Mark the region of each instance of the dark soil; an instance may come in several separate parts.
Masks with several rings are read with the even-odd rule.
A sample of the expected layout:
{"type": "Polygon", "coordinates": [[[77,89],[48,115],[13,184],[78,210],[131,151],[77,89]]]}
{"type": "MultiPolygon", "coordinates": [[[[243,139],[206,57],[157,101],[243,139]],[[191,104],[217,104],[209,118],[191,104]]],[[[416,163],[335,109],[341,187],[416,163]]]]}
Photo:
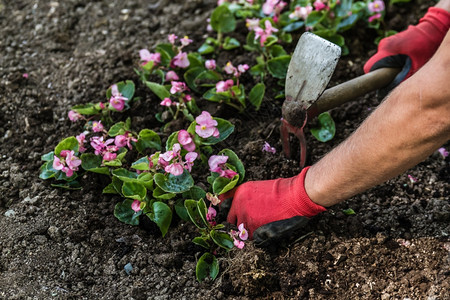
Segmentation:
{"type": "MultiPolygon", "coordinates": [[[[177,221],[164,239],[156,230],[128,226],[115,219],[112,212],[119,198],[100,194],[105,183],[103,178],[89,174],[84,178],[85,190],[75,192],[55,189],[38,178],[41,155],[52,150],[61,138],[80,133],[78,128],[67,120],[67,113],[72,105],[103,100],[105,91],[112,83],[127,79],[139,81],[133,70],[138,64],[138,50],[166,40],[167,34],[187,35],[196,41],[193,50],[205,37],[205,21],[217,1],[160,1],[159,6],[144,0],[119,1],[115,0],[15,1],[0,0],[0,250],[0,298],[7,299],[364,299],[449,299],[450,281],[450,249],[449,160],[434,154],[406,173],[332,208],[313,219],[306,228],[275,249],[259,249],[248,243],[242,251],[233,251],[220,260],[221,272],[217,280],[198,283],[195,278],[196,260],[202,252],[190,242],[195,235],[192,225],[177,221]],[[341,211],[351,207],[357,214],[348,216],[341,211]],[[417,183],[410,185],[407,173],[417,178],[417,183]],[[130,263],[133,268],[129,275],[123,267],[130,263]],[[29,73],[28,79],[22,77],[22,73],[29,73]]],[[[299,172],[298,160],[287,160],[282,154],[278,131],[281,100],[273,100],[270,85],[261,111],[240,115],[227,108],[219,108],[216,115],[228,118],[236,125],[236,131],[224,145],[235,150],[245,164],[249,181],[292,176],[299,172]],[[265,139],[278,150],[275,155],[260,152],[265,139]]],[[[325,144],[319,143],[307,132],[311,163],[316,161],[348,136],[379,102],[373,93],[330,112],[336,121],[337,133],[333,141],[325,144]]],[[[342,82],[362,74],[362,64],[375,52],[374,31],[358,28],[345,33],[352,54],[341,59],[331,84],[342,82]]],[[[390,9],[387,16],[388,27],[399,30],[415,23],[426,10],[426,1],[418,0],[399,8],[390,9]]],[[[155,125],[154,113],[160,108],[156,97],[139,85],[136,93],[143,98],[133,112],[132,125],[138,129],[155,125]]],[[[235,65],[243,62],[254,63],[247,57],[233,52],[218,59],[223,63],[231,58],[235,65]]],[[[237,38],[242,39],[245,33],[236,33],[237,38]]]]}

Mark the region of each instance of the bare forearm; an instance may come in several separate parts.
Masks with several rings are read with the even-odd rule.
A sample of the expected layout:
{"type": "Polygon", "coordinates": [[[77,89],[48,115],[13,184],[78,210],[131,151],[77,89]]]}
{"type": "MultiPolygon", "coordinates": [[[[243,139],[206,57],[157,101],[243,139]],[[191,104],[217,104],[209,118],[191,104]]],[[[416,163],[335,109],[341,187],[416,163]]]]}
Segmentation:
{"type": "Polygon", "coordinates": [[[436,7],[441,8],[449,12],[450,12],[450,0],[442,0],[438,2],[435,6],[436,7]]]}
{"type": "Polygon", "coordinates": [[[321,160],[310,168],[305,179],[305,187],[308,194],[314,202],[323,206],[330,206],[337,203],[400,174],[422,161],[450,138],[450,34],[447,34],[436,55],[413,76],[394,90],[374,112],[350,137],[321,160]]]}

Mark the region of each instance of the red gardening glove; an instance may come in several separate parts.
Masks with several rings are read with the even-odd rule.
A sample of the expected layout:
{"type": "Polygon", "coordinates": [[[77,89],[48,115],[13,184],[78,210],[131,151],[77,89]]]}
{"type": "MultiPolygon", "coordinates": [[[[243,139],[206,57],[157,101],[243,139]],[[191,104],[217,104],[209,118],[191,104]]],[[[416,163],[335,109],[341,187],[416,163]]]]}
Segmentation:
{"type": "Polygon", "coordinates": [[[250,238],[254,238],[256,244],[262,245],[273,239],[282,238],[284,235],[304,226],[308,220],[308,218],[326,210],[325,208],[312,202],[306,192],[304,186],[304,179],[309,167],[305,167],[299,175],[290,178],[262,181],[253,181],[242,184],[235,190],[231,208],[228,214],[227,221],[237,225],[244,223],[244,227],[248,230],[250,238]]]}
{"type": "Polygon", "coordinates": [[[433,55],[441,43],[450,26],[450,13],[443,9],[434,7],[430,7],[425,15],[416,26],[409,26],[407,30],[401,32],[381,40],[378,46],[378,52],[368,60],[364,66],[364,72],[367,73],[376,69],[386,67],[398,67],[403,70],[398,74],[390,88],[391,89],[397,85],[402,81],[408,78],[427,62],[433,55]]]}

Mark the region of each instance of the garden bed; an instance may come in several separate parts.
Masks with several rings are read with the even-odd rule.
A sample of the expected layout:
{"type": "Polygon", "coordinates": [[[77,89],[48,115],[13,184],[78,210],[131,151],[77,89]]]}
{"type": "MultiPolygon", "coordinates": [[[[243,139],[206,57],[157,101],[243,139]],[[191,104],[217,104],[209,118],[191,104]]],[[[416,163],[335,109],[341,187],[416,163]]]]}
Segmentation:
{"type": "MultiPolygon", "coordinates": [[[[216,0],[158,1],[159,5],[140,0],[124,1],[101,1],[67,0],[58,2],[28,1],[0,1],[1,50],[0,67],[0,242],[0,297],[7,299],[190,299],[340,299],[415,298],[446,299],[449,289],[449,223],[449,158],[444,159],[437,153],[404,174],[332,208],[313,219],[304,230],[290,240],[269,249],[255,248],[250,241],[242,250],[236,249],[219,258],[221,272],[215,281],[196,282],[195,273],[196,261],[203,251],[190,241],[195,237],[194,225],[176,219],[164,239],[154,224],[144,222],[135,227],[119,222],[113,215],[115,205],[121,197],[100,193],[108,182],[101,175],[86,174],[81,179],[84,189],[78,192],[56,189],[38,177],[42,155],[52,150],[62,138],[80,133],[80,127],[66,119],[70,107],[80,103],[104,101],[104,92],[114,82],[131,79],[136,82],[136,95],[142,98],[129,112],[133,127],[163,131],[154,115],[160,109],[159,99],[142,84],[133,70],[139,63],[139,50],[165,42],[168,34],[187,35],[195,41],[189,49],[198,49],[206,35],[206,20],[216,6],[216,0]],[[345,215],[342,210],[350,208],[355,211],[355,215],[345,215]],[[411,184],[408,174],[418,179],[411,184]]],[[[287,160],[282,153],[279,131],[282,99],[273,100],[274,82],[266,86],[267,92],[260,110],[256,112],[251,108],[241,115],[228,106],[198,102],[200,107],[235,124],[235,132],[223,143],[240,157],[246,168],[246,180],[258,180],[292,176],[300,172],[298,159],[287,160]],[[277,149],[276,155],[261,151],[265,140],[277,149]]],[[[348,136],[380,102],[373,93],[330,112],[336,123],[336,137],[328,143],[319,143],[307,132],[310,163],[314,163],[348,136]]],[[[375,52],[375,31],[356,27],[345,34],[351,54],[341,58],[331,86],[362,74],[363,63],[375,52]]],[[[391,9],[386,16],[389,28],[400,30],[417,21],[427,9],[425,1],[418,0],[391,9]]],[[[216,62],[222,66],[230,59],[235,65],[252,62],[253,57],[234,51],[221,53],[216,62]]],[[[243,42],[247,33],[238,31],[233,35],[243,42]]],[[[174,130],[184,128],[185,124],[174,124],[174,130]]],[[[241,79],[252,83],[250,75],[241,79]]],[[[300,34],[293,34],[295,41],[300,34]]]]}

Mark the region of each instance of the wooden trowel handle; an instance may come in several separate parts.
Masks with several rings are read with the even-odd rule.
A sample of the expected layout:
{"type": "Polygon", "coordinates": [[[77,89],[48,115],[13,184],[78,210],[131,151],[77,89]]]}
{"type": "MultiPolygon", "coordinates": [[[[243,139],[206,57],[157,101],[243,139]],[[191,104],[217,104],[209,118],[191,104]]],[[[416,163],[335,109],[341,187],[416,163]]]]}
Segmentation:
{"type": "Polygon", "coordinates": [[[327,111],[351,100],[353,100],[368,93],[379,89],[385,87],[395,79],[396,75],[402,70],[399,68],[381,68],[368,73],[343,83],[328,89],[322,94],[316,102],[312,105],[308,111],[308,116],[313,117],[323,112],[327,111]]]}

